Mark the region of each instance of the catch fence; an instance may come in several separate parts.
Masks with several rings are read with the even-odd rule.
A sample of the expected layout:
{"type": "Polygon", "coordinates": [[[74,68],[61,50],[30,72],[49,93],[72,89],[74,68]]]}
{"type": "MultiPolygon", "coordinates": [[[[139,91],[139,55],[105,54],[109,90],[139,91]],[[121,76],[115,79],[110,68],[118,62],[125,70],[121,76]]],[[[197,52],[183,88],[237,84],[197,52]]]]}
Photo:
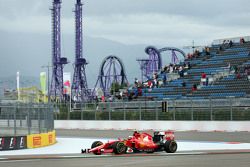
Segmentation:
{"type": "Polygon", "coordinates": [[[219,120],[226,120],[230,121],[241,120],[250,120],[250,98],[227,98],[225,99],[195,99],[175,100],[151,101],[145,101],[117,102],[113,102],[85,103],[73,103],[72,106],[65,104],[56,110],[61,112],[55,113],[55,119],[60,120],[189,120],[191,121],[208,120],[214,121],[219,120]]]}
{"type": "Polygon", "coordinates": [[[53,106],[48,104],[43,104],[23,103],[14,102],[10,103],[0,103],[0,136],[16,136],[41,133],[46,133],[53,130],[54,128],[53,110],[53,106]]]}

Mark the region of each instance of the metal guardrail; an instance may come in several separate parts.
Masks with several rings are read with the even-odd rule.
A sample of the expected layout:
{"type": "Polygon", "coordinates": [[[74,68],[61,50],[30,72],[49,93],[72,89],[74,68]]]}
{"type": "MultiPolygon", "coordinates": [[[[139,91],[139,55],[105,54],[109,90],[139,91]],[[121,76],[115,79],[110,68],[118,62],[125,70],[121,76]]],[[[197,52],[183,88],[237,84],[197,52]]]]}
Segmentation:
{"type": "Polygon", "coordinates": [[[235,98],[231,98],[221,99],[201,99],[193,100],[189,99],[183,100],[163,100],[167,102],[166,112],[162,112],[162,101],[143,101],[121,102],[90,103],[80,104],[73,104],[71,112],[69,110],[70,106],[65,107],[69,109],[62,112],[55,113],[55,119],[60,120],[65,120],[69,119],[74,120],[198,120],[250,120],[250,98],[235,98]]]}
{"type": "Polygon", "coordinates": [[[0,136],[14,136],[31,134],[48,132],[54,129],[53,108],[51,105],[45,104],[41,104],[21,103],[0,103],[0,136]]]}

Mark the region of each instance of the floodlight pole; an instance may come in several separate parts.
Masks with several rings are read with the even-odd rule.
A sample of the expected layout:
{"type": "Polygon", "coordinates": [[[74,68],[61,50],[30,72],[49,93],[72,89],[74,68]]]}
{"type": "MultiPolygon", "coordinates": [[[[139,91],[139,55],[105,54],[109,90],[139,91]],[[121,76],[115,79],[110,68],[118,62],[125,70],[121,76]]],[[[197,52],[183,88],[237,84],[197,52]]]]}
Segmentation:
{"type": "Polygon", "coordinates": [[[51,66],[49,62],[48,61],[48,65],[44,65],[40,67],[43,68],[47,68],[47,88],[48,102],[50,102],[49,90],[50,84],[49,86],[50,82],[50,68],[52,68],[52,64],[51,66]]]}

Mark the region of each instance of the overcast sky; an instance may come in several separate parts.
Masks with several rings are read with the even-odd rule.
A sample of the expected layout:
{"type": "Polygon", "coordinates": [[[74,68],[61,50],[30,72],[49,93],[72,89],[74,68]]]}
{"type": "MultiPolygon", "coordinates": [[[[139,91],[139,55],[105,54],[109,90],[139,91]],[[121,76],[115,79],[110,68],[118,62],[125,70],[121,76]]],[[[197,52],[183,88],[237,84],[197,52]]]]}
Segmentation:
{"type": "MultiPolygon", "coordinates": [[[[246,36],[250,35],[250,0],[84,0],[83,12],[84,28],[84,40],[91,39],[102,39],[109,40],[127,45],[140,45],[171,46],[179,47],[183,46],[192,45],[193,39],[196,45],[208,45],[215,39],[234,37],[246,36]]],[[[51,44],[50,38],[51,32],[51,12],[52,0],[0,0],[0,45],[5,44],[4,48],[0,49],[1,66],[6,66],[7,61],[6,57],[11,57],[13,66],[19,63],[15,61],[15,56],[24,56],[23,59],[29,60],[28,56],[15,54],[15,50],[20,53],[28,54],[34,56],[37,48],[33,50],[28,46],[17,44],[25,50],[21,52],[14,46],[16,33],[25,40],[25,36],[34,37],[32,40],[33,44],[39,43],[40,47],[39,54],[49,55],[52,51],[47,51],[51,44]],[[42,40],[38,41],[38,37],[46,36],[47,41],[41,44],[42,40]],[[8,41],[9,37],[13,41],[8,41]],[[5,45],[9,45],[7,49],[5,45]]],[[[76,0],[62,0],[61,18],[62,22],[61,28],[62,30],[62,51],[72,50],[67,55],[74,56],[74,41],[70,47],[65,46],[65,36],[71,36],[74,40],[74,15],[73,11],[76,0]]],[[[7,67],[0,69],[0,75],[11,70],[4,71],[7,67]]],[[[109,50],[114,50],[118,48],[109,48],[109,50]]],[[[85,48],[85,51],[89,49],[94,48],[85,48]]],[[[109,55],[102,55],[105,57],[109,55]]]]}
{"type": "MultiPolygon", "coordinates": [[[[219,38],[249,35],[250,29],[250,12],[249,8],[250,4],[250,0],[158,0],[83,0],[84,5],[83,9],[84,17],[84,35],[92,37],[100,37],[127,44],[144,44],[153,43],[157,44],[186,45],[190,43],[194,40],[198,43],[205,44],[211,42],[211,40],[219,38]]],[[[44,33],[51,33],[51,15],[49,9],[52,5],[52,0],[0,0],[0,30],[4,31],[15,32],[44,33]]],[[[74,16],[72,12],[74,8],[75,0],[62,0],[62,33],[74,34],[74,16]]]]}

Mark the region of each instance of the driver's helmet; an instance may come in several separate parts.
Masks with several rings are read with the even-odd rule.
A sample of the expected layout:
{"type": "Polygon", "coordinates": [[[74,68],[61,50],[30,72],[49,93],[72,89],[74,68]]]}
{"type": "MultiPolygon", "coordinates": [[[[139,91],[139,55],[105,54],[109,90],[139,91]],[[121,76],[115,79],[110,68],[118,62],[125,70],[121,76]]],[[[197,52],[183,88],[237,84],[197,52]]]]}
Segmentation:
{"type": "Polygon", "coordinates": [[[134,131],[133,136],[135,136],[135,137],[141,134],[137,132],[139,131],[134,131]]]}

